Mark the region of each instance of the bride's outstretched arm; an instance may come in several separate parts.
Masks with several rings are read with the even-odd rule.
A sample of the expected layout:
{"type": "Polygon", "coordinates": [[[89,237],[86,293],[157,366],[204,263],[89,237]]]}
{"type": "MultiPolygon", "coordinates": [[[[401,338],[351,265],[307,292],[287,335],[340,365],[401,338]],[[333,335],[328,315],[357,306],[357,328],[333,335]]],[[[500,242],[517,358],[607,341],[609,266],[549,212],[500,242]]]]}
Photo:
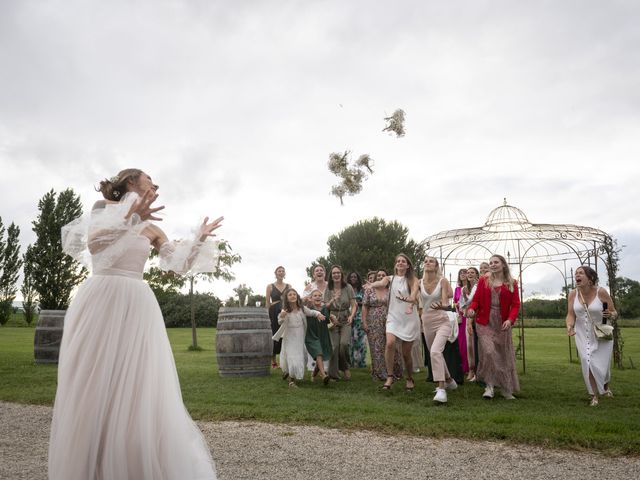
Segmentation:
{"type": "Polygon", "coordinates": [[[219,228],[224,217],[220,217],[209,223],[207,216],[197,230],[194,240],[190,241],[183,240],[173,241],[167,241],[165,237],[157,246],[160,257],[160,267],[164,270],[170,270],[180,274],[210,272],[215,271],[219,255],[218,242],[213,242],[207,241],[208,238],[215,236],[212,232],[219,228]]]}

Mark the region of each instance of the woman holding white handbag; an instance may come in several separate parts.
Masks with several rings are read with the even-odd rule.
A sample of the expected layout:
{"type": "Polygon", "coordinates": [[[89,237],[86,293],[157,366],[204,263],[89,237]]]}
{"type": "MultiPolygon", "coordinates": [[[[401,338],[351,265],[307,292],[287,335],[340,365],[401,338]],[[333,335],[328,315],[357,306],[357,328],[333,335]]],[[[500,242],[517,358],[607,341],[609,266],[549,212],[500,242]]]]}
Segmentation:
{"type": "MultiPolygon", "coordinates": [[[[444,349],[452,334],[452,325],[447,310],[453,294],[450,284],[447,279],[442,276],[438,260],[433,257],[426,257],[424,264],[424,275],[420,283],[420,293],[423,306],[422,321],[423,329],[429,351],[431,368],[434,381],[438,383],[433,401],[440,403],[447,403],[447,390],[457,389],[457,383],[451,376],[446,364],[443,354],[444,349]]],[[[457,327],[457,319],[453,319],[455,323],[457,327]]]]}
{"type": "Polygon", "coordinates": [[[581,266],[576,269],[575,274],[576,289],[571,291],[568,298],[568,311],[566,319],[567,332],[568,336],[575,336],[576,346],[580,357],[584,379],[588,392],[591,396],[590,406],[598,406],[598,395],[612,397],[613,395],[609,387],[610,379],[610,365],[613,348],[613,341],[604,337],[613,330],[610,325],[604,325],[609,318],[615,320],[618,316],[609,293],[604,289],[597,286],[598,276],[595,270],[587,266],[581,266]]]}

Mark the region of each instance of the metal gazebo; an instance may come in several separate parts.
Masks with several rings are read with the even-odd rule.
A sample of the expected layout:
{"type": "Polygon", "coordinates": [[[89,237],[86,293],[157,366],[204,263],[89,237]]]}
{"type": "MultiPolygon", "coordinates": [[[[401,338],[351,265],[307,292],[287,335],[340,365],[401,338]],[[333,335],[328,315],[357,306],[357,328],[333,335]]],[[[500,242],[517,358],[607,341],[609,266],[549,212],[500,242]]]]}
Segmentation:
{"type": "MultiPolygon", "coordinates": [[[[494,254],[499,254],[506,258],[514,276],[518,278],[521,299],[523,291],[522,275],[524,270],[533,264],[548,264],[556,268],[563,277],[567,287],[567,261],[597,266],[598,253],[602,251],[602,246],[608,236],[605,232],[594,228],[569,224],[536,224],[529,221],[523,211],[511,205],[504,198],[504,203],[490,212],[483,226],[443,231],[426,238],[421,242],[427,254],[439,259],[443,269],[448,265],[465,266],[477,266],[494,254]],[[557,264],[562,264],[564,268],[560,268],[557,264]]],[[[526,372],[523,309],[521,308],[519,326],[519,344],[517,350],[521,354],[524,372],[526,372]]]]}

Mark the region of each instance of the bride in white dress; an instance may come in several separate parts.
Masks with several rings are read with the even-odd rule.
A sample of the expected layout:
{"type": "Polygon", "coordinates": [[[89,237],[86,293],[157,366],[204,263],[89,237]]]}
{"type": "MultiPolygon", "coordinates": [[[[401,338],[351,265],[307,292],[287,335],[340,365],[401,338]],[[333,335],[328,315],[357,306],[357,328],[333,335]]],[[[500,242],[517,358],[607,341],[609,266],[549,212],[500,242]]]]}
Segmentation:
{"type": "Polygon", "coordinates": [[[151,246],[159,251],[162,268],[180,273],[212,271],[216,264],[217,243],[207,240],[220,225],[222,217],[209,224],[206,218],[192,242],[169,242],[165,234],[149,221],[160,220],[154,214],[165,207],[153,207],[157,188],[146,173],[136,169],[128,169],[99,184],[106,201],[96,203],[89,218],[76,220],[63,228],[63,247],[68,254],[92,267],[93,275],[82,284],[66,314],[58,370],[58,382],[51,429],[48,464],[50,480],[215,479],[215,466],[204,438],[184,407],[174,360],[159,306],[150,288],[142,279],[142,272],[151,246]]]}

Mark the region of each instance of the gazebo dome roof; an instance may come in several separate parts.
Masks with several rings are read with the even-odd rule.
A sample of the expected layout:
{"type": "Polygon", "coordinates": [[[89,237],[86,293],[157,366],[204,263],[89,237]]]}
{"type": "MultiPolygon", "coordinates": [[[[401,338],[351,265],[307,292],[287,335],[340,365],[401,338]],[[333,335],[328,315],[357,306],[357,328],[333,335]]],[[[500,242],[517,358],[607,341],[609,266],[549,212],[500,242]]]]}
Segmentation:
{"type": "Polygon", "coordinates": [[[492,210],[489,214],[482,229],[486,231],[491,231],[498,232],[524,230],[530,228],[532,224],[529,221],[523,211],[516,207],[507,204],[506,197],[504,200],[504,204],[492,210]]]}
{"type": "Polygon", "coordinates": [[[607,237],[606,233],[595,228],[568,224],[553,224],[531,223],[521,209],[508,204],[505,198],[502,206],[492,209],[483,226],[442,231],[424,239],[422,243],[428,255],[441,259],[441,264],[476,265],[485,260],[491,255],[498,253],[522,266],[537,263],[550,263],[565,260],[577,260],[581,263],[587,262],[589,257],[596,255],[607,237]]]}

